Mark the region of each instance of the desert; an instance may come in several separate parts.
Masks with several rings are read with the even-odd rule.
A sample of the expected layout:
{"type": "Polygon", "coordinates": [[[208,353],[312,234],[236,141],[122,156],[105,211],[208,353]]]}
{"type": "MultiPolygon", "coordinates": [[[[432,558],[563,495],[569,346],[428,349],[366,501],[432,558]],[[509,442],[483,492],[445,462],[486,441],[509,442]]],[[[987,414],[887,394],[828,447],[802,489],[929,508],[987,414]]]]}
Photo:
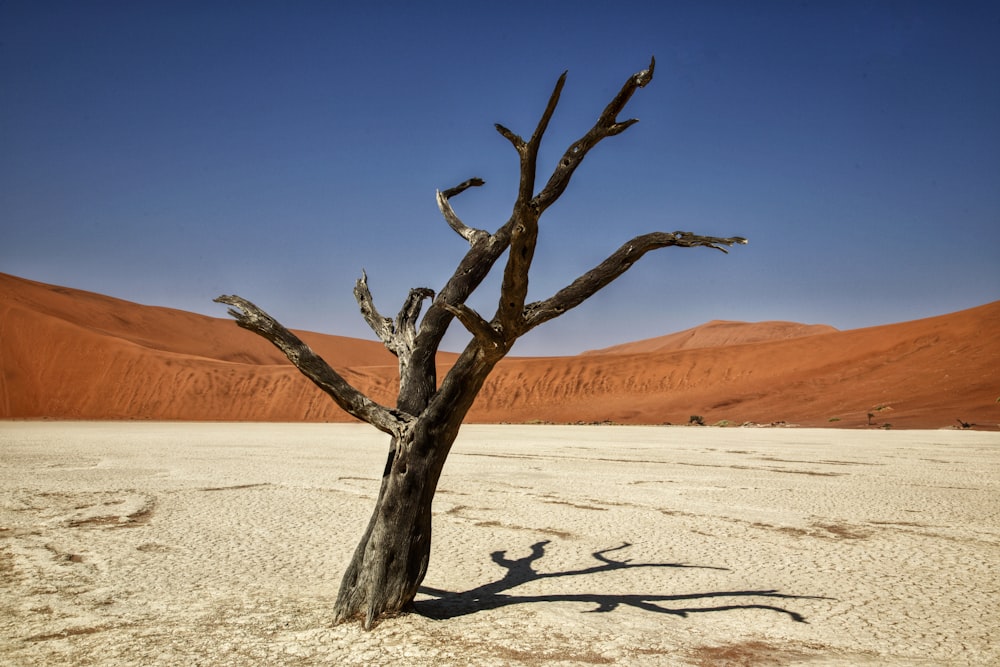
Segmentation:
{"type": "MultiPolygon", "coordinates": [[[[994,636],[1000,539],[1000,389],[1000,302],[921,320],[847,331],[790,322],[709,322],[697,328],[573,356],[505,359],[484,386],[451,453],[435,498],[431,565],[410,612],[382,620],[370,633],[356,623],[333,624],[331,612],[341,577],[374,506],[387,446],[386,436],[346,416],[266,342],[224,320],[0,274],[0,626],[0,660],[9,665],[313,665],[322,664],[507,665],[996,664],[1000,659],[994,636]]],[[[297,332],[350,382],[384,404],[392,401],[397,385],[394,359],[379,343],[310,332],[297,332]]],[[[442,375],[456,355],[443,351],[436,360],[442,375]]]]}
{"type": "MultiPolygon", "coordinates": [[[[503,359],[487,381],[466,421],[481,423],[560,423],[687,424],[695,414],[707,424],[779,423],[815,427],[858,428],[927,428],[962,427],[997,430],[1000,419],[1000,300],[969,309],[925,319],[843,331],[826,326],[779,322],[710,322],[694,329],[574,356],[503,359]]],[[[120,419],[345,422],[353,421],[266,341],[224,319],[125,301],[108,296],[0,274],[0,419],[120,419]]],[[[299,331],[300,337],[353,384],[379,402],[392,404],[398,384],[395,358],[377,341],[299,331]]],[[[455,362],[455,353],[443,352],[438,355],[439,377],[455,362]]]]}
{"type": "Polygon", "coordinates": [[[7,421],[0,426],[0,587],[0,663],[11,665],[384,665],[772,665],[986,665],[1000,662],[996,598],[1000,552],[1000,440],[996,433],[968,430],[889,430],[714,428],[643,426],[466,425],[451,455],[435,501],[433,559],[412,613],[385,620],[369,633],[356,624],[330,625],[329,614],[342,572],[375,502],[386,437],[361,424],[7,421]]]}
{"type": "Polygon", "coordinates": [[[642,3],[241,3],[47,3],[1,3],[0,223],[0,666],[503,666],[1000,665],[1000,474],[1000,95],[990,72],[1000,68],[1000,3],[642,3]]]}

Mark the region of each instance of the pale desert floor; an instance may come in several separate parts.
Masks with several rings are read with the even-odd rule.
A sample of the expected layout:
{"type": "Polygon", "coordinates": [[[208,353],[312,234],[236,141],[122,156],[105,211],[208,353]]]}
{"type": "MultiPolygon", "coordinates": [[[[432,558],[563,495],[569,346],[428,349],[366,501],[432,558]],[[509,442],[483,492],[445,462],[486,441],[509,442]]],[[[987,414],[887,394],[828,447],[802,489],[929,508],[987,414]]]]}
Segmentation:
{"type": "Polygon", "coordinates": [[[355,624],[331,627],[329,617],[340,576],[369,516],[384,461],[386,438],[365,425],[0,422],[0,662],[5,665],[753,665],[757,664],[884,665],[1000,664],[1000,434],[962,431],[871,431],[666,427],[467,426],[452,452],[436,500],[434,554],[415,613],[391,619],[367,633],[355,624]]]}

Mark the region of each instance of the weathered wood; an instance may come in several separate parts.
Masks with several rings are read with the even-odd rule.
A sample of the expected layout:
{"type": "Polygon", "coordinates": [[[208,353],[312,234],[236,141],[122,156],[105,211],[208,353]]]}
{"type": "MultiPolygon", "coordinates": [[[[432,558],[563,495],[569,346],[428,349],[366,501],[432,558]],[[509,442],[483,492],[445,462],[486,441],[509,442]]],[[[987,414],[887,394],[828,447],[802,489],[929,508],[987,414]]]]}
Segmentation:
{"type": "Polygon", "coordinates": [[[543,190],[535,198],[535,204],[540,212],[544,211],[560,197],[568,185],[575,171],[592,148],[605,138],[619,134],[638,122],[637,118],[618,122],[617,117],[623,110],[637,89],[645,87],[652,81],[655,67],[655,58],[651,58],[648,68],[630,76],[618,93],[604,110],[593,127],[581,138],[569,146],[562,156],[543,190]]]}
{"type": "Polygon", "coordinates": [[[464,304],[451,305],[443,304],[445,308],[454,315],[465,327],[468,331],[484,345],[491,348],[498,348],[503,344],[504,340],[502,333],[482,317],[478,312],[464,304]]]}
{"type": "Polygon", "coordinates": [[[221,295],[213,301],[233,306],[228,311],[238,325],[269,340],[285,354],[289,361],[321,389],[331,396],[338,406],[350,414],[369,423],[387,434],[397,437],[409,429],[414,420],[413,416],[397,409],[391,409],[377,403],[352,386],[299,338],[250,301],[234,295],[221,295]]]}
{"type": "Polygon", "coordinates": [[[485,181],[479,178],[471,178],[456,186],[446,190],[437,192],[437,200],[439,208],[449,226],[470,243],[474,245],[489,238],[488,232],[470,227],[460,220],[450,204],[449,199],[459,194],[470,187],[478,187],[484,185],[485,181]]]}
{"type": "Polygon", "coordinates": [[[348,412],[392,436],[378,497],[371,519],[345,573],[334,609],[335,622],[358,618],[369,629],[382,617],[400,612],[410,605],[428,568],[431,540],[431,504],[446,460],[465,417],[491,371],[525,332],[575,307],[621,275],[646,253],[662,247],[706,247],[720,250],[745,241],[742,237],[697,236],[688,232],[652,233],[634,238],[575,281],[546,300],[525,304],[541,214],[563,194],[573,174],[588,152],[602,140],[621,133],[638,121],[617,119],[636,90],[652,81],[655,59],[647,69],[630,76],[589,131],[568,147],[541,192],[535,193],[538,151],[565,84],[566,73],[560,76],[531,137],[527,140],[498,123],[496,129],[518,152],[520,175],[518,194],[510,218],[492,234],[466,225],[456,214],[449,200],[467,189],[485,184],[477,177],[437,193],[437,203],[448,225],[470,243],[469,249],[438,294],[426,288],[412,289],[395,320],[382,316],[375,307],[364,271],[353,290],[365,321],[399,361],[400,389],[394,409],[376,404],[354,388],[289,331],[251,303],[234,295],[215,299],[236,307],[230,311],[239,325],[270,340],[303,372],[348,412]],[[504,253],[508,252],[496,311],[490,321],[465,304],[504,253]],[[473,336],[438,387],[435,357],[442,338],[456,318],[473,336]],[[420,315],[424,299],[433,299],[421,320],[420,315]]]}
{"type": "Polygon", "coordinates": [[[395,440],[389,454],[376,506],[366,530],[344,575],[334,608],[334,623],[357,619],[369,630],[380,618],[398,613],[411,603],[426,572],[430,556],[431,534],[431,506],[445,458],[414,451],[414,431],[403,438],[395,440]]]}
{"type": "Polygon", "coordinates": [[[576,307],[623,274],[644,255],[650,251],[666,247],[707,247],[726,252],[726,248],[736,244],[746,244],[747,240],[742,237],[725,238],[704,236],[679,231],[671,233],[656,232],[639,236],[626,243],[600,264],[548,299],[527,305],[523,333],[576,307]]]}

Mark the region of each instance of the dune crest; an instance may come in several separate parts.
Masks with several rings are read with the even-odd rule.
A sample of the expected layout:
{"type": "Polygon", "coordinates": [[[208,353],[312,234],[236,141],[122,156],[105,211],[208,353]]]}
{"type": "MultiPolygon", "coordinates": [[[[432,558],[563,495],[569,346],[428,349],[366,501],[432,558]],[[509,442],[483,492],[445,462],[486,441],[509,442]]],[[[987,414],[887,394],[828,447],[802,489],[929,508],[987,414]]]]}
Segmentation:
{"type": "MultiPolygon", "coordinates": [[[[910,322],[847,331],[786,322],[747,323],[716,321],[682,332],[569,357],[505,359],[490,378],[468,418],[472,423],[549,422],[686,423],[696,414],[707,423],[785,423],[811,426],[937,428],[970,424],[995,429],[1000,421],[1000,390],[995,369],[1000,367],[1000,301],[964,311],[910,322]]],[[[0,418],[316,421],[352,421],[264,340],[235,326],[231,320],[132,303],[110,297],[0,274],[0,418]]],[[[358,388],[391,405],[397,384],[395,358],[377,342],[299,331],[301,337],[358,388]]],[[[443,353],[438,359],[444,372],[456,355],[443,353]]]]}
{"type": "Polygon", "coordinates": [[[666,335],[584,352],[583,355],[629,354],[747,344],[789,339],[839,331],[832,326],[820,324],[814,325],[780,321],[748,322],[714,320],[697,327],[666,335]]]}

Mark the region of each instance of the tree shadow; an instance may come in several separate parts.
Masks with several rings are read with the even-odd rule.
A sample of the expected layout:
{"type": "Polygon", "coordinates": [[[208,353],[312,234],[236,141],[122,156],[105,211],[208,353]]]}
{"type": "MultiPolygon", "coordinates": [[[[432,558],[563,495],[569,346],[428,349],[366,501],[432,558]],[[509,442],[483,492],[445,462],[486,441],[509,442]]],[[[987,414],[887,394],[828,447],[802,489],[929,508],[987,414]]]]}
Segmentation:
{"type": "Polygon", "coordinates": [[[578,602],[595,605],[588,611],[594,613],[607,613],[623,605],[651,612],[685,617],[693,613],[719,612],[744,609],[756,609],[781,613],[800,623],[807,623],[803,614],[766,602],[772,600],[802,600],[831,599],[826,597],[785,594],[775,590],[753,590],[721,591],[676,595],[641,594],[561,593],[538,595],[512,595],[506,592],[525,583],[544,579],[595,574],[625,569],[648,568],[692,568],[728,571],[728,568],[670,563],[633,563],[630,559],[614,560],[609,553],[630,547],[630,543],[594,552],[592,556],[601,563],[587,568],[557,572],[537,572],[533,564],[545,555],[547,540],[532,544],[530,555],[517,559],[506,558],[506,551],[496,551],[491,554],[492,560],[506,570],[504,577],[467,591],[456,592],[423,586],[418,591],[435,599],[416,601],[413,606],[417,613],[433,619],[448,619],[511,605],[544,602],[578,602]],[[765,600],[722,604],[692,603],[698,600],[708,601],[720,598],[761,598],[765,600]]]}

